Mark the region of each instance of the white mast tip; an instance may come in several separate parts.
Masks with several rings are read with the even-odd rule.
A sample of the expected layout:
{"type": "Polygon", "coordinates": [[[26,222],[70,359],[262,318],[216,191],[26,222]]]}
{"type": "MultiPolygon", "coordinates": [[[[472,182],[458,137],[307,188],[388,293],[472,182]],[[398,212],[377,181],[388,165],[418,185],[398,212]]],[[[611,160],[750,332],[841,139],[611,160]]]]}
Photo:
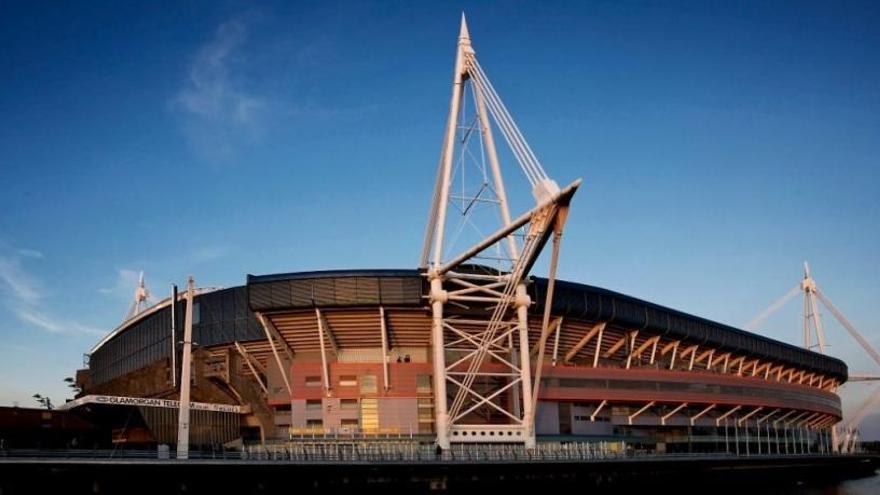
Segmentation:
{"type": "Polygon", "coordinates": [[[469,39],[469,34],[468,30],[465,15],[462,11],[460,32],[459,39],[469,39]]]}

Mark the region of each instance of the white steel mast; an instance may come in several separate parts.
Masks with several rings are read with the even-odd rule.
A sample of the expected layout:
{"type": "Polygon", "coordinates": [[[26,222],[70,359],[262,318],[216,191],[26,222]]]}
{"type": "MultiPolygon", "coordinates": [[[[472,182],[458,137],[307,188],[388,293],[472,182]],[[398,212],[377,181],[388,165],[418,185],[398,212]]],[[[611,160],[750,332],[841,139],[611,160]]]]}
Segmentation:
{"type": "Polygon", "coordinates": [[[194,279],[191,275],[188,279],[187,290],[185,297],[186,304],[184,334],[181,370],[178,424],[177,453],[177,459],[188,459],[190,435],[190,394],[191,374],[192,340],[194,286],[194,279]]]}
{"type": "MultiPolygon", "coordinates": [[[[767,318],[776,312],[799,293],[803,292],[803,346],[807,349],[817,348],[820,353],[826,353],[826,340],[819,307],[820,302],[829,310],[834,317],[875,363],[880,367],[880,354],[869,341],[854,326],[822,291],[812,276],[808,263],[804,262],[804,278],[786,294],[763,311],[744,327],[749,330],[754,330],[767,318]],[[813,344],[811,338],[815,335],[817,344],[813,344]]],[[[880,404],[880,387],[866,397],[855,413],[843,427],[843,436],[838,432],[836,424],[832,429],[833,449],[837,452],[847,453],[852,451],[860,422],[880,404]]],[[[879,375],[850,375],[850,382],[867,382],[880,380],[879,375]]]]}
{"type": "Polygon", "coordinates": [[[151,294],[145,286],[144,276],[144,272],[140,271],[137,285],[134,292],[133,300],[125,316],[123,321],[129,320],[140,313],[149,306],[149,302],[151,298],[151,294]]]}
{"type": "MultiPolygon", "coordinates": [[[[553,238],[546,309],[552,297],[560,241],[571,198],[581,182],[577,180],[562,190],[545,172],[476,59],[465,20],[462,16],[454,69],[450,108],[427,225],[420,263],[429,281],[432,313],[432,349],[437,445],[447,450],[452,442],[515,442],[535,447],[534,424],[538,382],[533,385],[528,334],[528,311],[532,301],[527,291],[528,274],[547,241],[553,238]],[[516,219],[512,219],[493,132],[492,121],[499,130],[530,185],[535,205],[516,219]],[[453,205],[461,215],[461,225],[470,224],[480,234],[472,247],[455,256],[446,255],[458,238],[447,233],[448,212],[455,212],[453,205]],[[483,204],[498,209],[495,224],[489,231],[477,227],[471,215],[483,204]],[[479,162],[476,174],[480,187],[451,192],[452,184],[465,184],[469,160],[479,162]],[[467,89],[471,91],[475,116],[467,120],[467,89]],[[449,305],[464,310],[468,317],[448,314],[449,305]],[[494,260],[498,267],[475,266],[481,260],[494,260]],[[467,149],[475,140],[480,144],[477,153],[467,149]],[[495,249],[497,256],[488,256],[485,252],[495,249]],[[517,235],[523,238],[519,247],[517,235]]],[[[545,311],[543,326],[549,325],[549,313],[545,311]]]]}

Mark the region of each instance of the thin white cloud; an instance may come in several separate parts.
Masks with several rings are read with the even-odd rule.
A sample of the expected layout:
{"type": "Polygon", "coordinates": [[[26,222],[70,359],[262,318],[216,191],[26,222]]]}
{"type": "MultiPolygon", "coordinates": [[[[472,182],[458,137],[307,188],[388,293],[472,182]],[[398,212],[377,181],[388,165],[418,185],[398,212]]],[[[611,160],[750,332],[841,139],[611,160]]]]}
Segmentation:
{"type": "Polygon", "coordinates": [[[40,312],[34,308],[17,308],[15,312],[19,319],[48,332],[57,334],[72,333],[100,336],[106,333],[100,329],[84,325],[71,321],[63,322],[56,320],[50,316],[40,312]]]}
{"type": "Polygon", "coordinates": [[[37,282],[28,274],[24,272],[17,257],[0,255],[0,281],[4,282],[4,291],[7,296],[27,304],[31,304],[35,303],[40,299],[41,295],[37,282]]]}
{"type": "Polygon", "coordinates": [[[17,250],[17,253],[23,257],[36,258],[40,259],[44,257],[43,253],[39,251],[31,249],[22,248],[17,250]]]}
{"type": "Polygon", "coordinates": [[[60,320],[45,311],[44,295],[41,290],[42,285],[37,278],[24,269],[22,265],[23,258],[34,259],[42,259],[42,254],[37,251],[25,249],[2,249],[8,253],[0,253],[0,294],[4,303],[19,320],[31,326],[47,332],[61,334],[77,334],[100,335],[104,333],[98,329],[69,320],[60,320]]]}
{"type": "Polygon", "coordinates": [[[241,51],[248,38],[247,25],[243,19],[233,19],[221,24],[216,30],[213,37],[198,49],[189,67],[186,81],[171,100],[171,106],[179,114],[183,131],[189,143],[198,154],[210,159],[221,159],[233,154],[236,147],[259,138],[266,103],[264,98],[247,89],[243,75],[247,60],[241,51]]]}

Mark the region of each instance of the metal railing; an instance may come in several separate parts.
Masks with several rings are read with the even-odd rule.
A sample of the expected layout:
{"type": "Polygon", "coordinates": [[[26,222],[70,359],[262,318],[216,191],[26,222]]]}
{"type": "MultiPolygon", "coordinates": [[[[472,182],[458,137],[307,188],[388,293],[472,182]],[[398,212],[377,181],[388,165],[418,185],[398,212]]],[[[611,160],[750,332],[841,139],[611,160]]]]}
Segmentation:
{"type": "MultiPolygon", "coordinates": [[[[402,441],[376,442],[363,441],[341,442],[298,441],[273,444],[246,446],[240,450],[191,450],[189,459],[249,462],[282,462],[299,463],[324,462],[344,464],[349,463],[450,463],[547,462],[584,462],[634,459],[717,458],[807,457],[827,454],[820,452],[752,454],[730,452],[692,453],[666,453],[636,449],[623,442],[539,442],[535,449],[527,449],[521,445],[499,445],[455,444],[451,449],[438,452],[434,444],[402,441]]],[[[0,459],[101,460],[141,460],[176,461],[174,450],[74,449],[2,449],[0,459]]]]}

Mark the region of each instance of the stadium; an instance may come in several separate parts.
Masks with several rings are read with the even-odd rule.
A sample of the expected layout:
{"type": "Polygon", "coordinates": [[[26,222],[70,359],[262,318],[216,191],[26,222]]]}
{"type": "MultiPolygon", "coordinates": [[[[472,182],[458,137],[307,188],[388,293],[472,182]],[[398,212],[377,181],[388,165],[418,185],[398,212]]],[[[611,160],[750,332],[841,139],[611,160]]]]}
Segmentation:
{"type": "MultiPolygon", "coordinates": [[[[193,412],[193,443],[228,442],[240,437],[253,441],[360,435],[420,437],[431,442],[436,435],[430,313],[424,274],[416,270],[354,270],[350,271],[249,276],[245,286],[197,293],[193,305],[193,401],[238,407],[193,412]]],[[[667,449],[713,451],[751,434],[751,449],[770,442],[772,449],[794,448],[792,433],[815,448],[841,416],[837,387],[846,380],[847,367],[839,360],[610,291],[559,280],[551,313],[554,323],[542,365],[535,422],[536,439],[625,440],[667,449]]],[[[103,404],[98,396],[176,399],[172,351],[172,306],[170,298],[121,325],[91,350],[89,368],[77,374],[84,395],[69,405],[103,404]]],[[[465,417],[472,428],[453,429],[451,439],[508,441],[510,418],[502,411],[515,410],[519,397],[508,388],[465,417]]],[[[143,427],[128,430],[148,442],[173,443],[177,430],[176,409],[138,405],[143,427]]],[[[539,302],[546,291],[547,279],[534,278],[529,283],[530,297],[539,302]]],[[[541,305],[535,305],[529,315],[530,328],[540,328],[541,305]]],[[[508,383],[479,383],[487,396],[508,383]]],[[[529,349],[538,349],[540,335],[529,331],[529,349]]],[[[182,299],[175,313],[177,328],[183,328],[182,299]]],[[[465,326],[473,316],[464,311],[457,316],[465,326]]],[[[498,362],[510,356],[499,351],[498,362]]],[[[483,368],[497,367],[491,360],[483,368]]]]}
{"type": "Polygon", "coordinates": [[[836,391],[847,379],[847,366],[838,359],[602,288],[556,279],[556,266],[564,224],[579,180],[559,188],[537,161],[478,63],[463,21],[458,46],[449,117],[420,265],[409,269],[371,269],[247,275],[245,285],[221,289],[188,289],[141,310],[146,290],[138,286],[133,314],[88,351],[88,365],[76,374],[81,393],[64,407],[112,427],[114,443],[137,445],[175,444],[185,402],[190,443],[197,447],[309,444],[358,441],[364,444],[415,444],[440,451],[496,446],[535,449],[565,445],[667,452],[828,453],[835,449],[833,426],[841,420],[841,403],[836,391]],[[483,182],[460,212],[469,216],[478,202],[494,209],[502,221],[460,254],[448,256],[447,210],[465,194],[450,192],[455,173],[465,167],[455,159],[469,142],[479,141],[483,182]],[[500,131],[529,183],[536,205],[517,218],[511,218],[492,130],[500,131]],[[552,245],[547,277],[531,274],[540,253],[552,245]],[[473,97],[473,119],[462,118],[466,95],[473,97]]]}

